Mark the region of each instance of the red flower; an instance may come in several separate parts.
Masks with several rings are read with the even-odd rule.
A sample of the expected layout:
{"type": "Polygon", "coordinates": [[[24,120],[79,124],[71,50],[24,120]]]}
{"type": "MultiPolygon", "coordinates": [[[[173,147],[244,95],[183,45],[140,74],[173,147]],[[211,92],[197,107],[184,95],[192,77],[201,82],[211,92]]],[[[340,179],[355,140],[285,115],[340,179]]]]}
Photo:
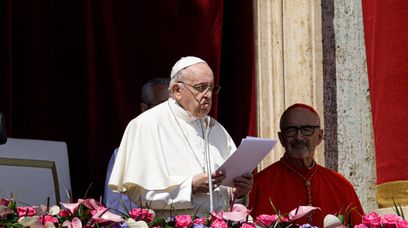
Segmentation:
{"type": "Polygon", "coordinates": [[[147,209],[137,208],[133,208],[133,210],[129,212],[130,217],[136,220],[143,220],[147,222],[148,223],[152,221],[153,217],[153,213],[152,213],[147,209]]]}
{"type": "Polygon", "coordinates": [[[60,212],[58,214],[59,216],[64,218],[69,216],[70,214],[71,213],[67,210],[60,210],[60,212]]]}
{"type": "Polygon", "coordinates": [[[17,207],[18,218],[19,217],[26,217],[26,216],[30,217],[36,215],[37,211],[36,212],[35,208],[28,206],[24,206],[20,207],[17,207]]]}
{"type": "Polygon", "coordinates": [[[53,223],[58,223],[58,219],[50,215],[45,215],[47,216],[39,216],[38,221],[44,224],[48,222],[53,223]],[[43,221],[44,218],[44,223],[43,221]]]}

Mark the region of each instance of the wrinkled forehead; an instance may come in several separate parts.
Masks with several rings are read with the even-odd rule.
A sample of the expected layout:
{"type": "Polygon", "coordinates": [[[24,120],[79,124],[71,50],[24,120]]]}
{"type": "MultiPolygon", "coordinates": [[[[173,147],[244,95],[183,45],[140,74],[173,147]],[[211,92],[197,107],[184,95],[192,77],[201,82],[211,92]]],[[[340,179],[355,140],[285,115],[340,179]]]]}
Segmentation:
{"type": "Polygon", "coordinates": [[[198,84],[199,83],[213,83],[214,79],[214,76],[212,71],[210,67],[205,63],[199,63],[188,67],[183,70],[183,80],[187,80],[192,83],[198,84]]]}
{"type": "Polygon", "coordinates": [[[318,115],[310,110],[307,109],[302,107],[298,107],[287,110],[281,118],[281,128],[288,126],[296,126],[311,125],[313,126],[320,125],[320,119],[318,115]]]}

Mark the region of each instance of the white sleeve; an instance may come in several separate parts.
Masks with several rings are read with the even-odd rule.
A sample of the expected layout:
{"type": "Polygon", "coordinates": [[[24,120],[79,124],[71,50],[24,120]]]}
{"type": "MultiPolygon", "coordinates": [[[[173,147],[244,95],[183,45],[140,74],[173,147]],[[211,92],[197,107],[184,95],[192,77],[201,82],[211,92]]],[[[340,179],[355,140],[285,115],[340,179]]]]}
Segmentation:
{"type": "Polygon", "coordinates": [[[192,177],[190,177],[180,184],[182,185],[175,186],[162,190],[154,190],[146,191],[141,194],[141,198],[143,206],[147,206],[152,209],[156,209],[160,210],[167,209],[187,209],[195,207],[192,202],[192,177]]]}

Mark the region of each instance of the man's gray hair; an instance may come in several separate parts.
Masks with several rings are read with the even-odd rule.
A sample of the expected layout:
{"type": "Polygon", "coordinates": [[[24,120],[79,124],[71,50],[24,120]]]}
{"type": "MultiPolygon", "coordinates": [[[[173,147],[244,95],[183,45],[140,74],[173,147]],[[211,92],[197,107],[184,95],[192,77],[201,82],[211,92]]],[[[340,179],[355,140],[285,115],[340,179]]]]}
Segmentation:
{"type": "Polygon", "coordinates": [[[185,69],[183,69],[179,71],[178,70],[177,74],[174,75],[171,79],[169,85],[169,89],[170,95],[171,97],[173,93],[172,89],[173,85],[177,83],[178,81],[182,81],[183,77],[183,73],[185,69]]]}
{"type": "Polygon", "coordinates": [[[153,87],[159,85],[169,85],[169,81],[171,81],[167,78],[155,78],[146,82],[143,86],[141,92],[141,98],[143,103],[148,104],[146,105],[152,104],[153,94],[153,87]]]}

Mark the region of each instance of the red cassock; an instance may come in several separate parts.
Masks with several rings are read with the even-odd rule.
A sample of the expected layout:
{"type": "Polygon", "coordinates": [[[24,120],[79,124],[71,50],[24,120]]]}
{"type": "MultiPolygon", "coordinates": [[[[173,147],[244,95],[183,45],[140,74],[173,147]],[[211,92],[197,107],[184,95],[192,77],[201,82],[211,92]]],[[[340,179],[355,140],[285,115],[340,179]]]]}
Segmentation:
{"type": "MultiPolygon", "coordinates": [[[[364,213],[361,204],[353,187],[350,182],[338,173],[317,164],[310,169],[297,167],[293,164],[284,156],[278,161],[255,175],[253,188],[250,194],[249,209],[252,210],[251,215],[255,218],[262,214],[276,214],[270,202],[270,200],[281,215],[286,215],[292,210],[302,205],[303,206],[309,205],[309,201],[308,192],[305,183],[309,178],[312,207],[320,207],[321,211],[315,211],[311,213],[312,221],[312,225],[322,227],[324,217],[328,214],[338,215],[340,213],[344,215],[348,206],[355,207],[355,210],[351,212],[350,216],[352,224],[361,224],[361,217],[364,213]]],[[[308,218],[304,217],[296,221],[297,224],[302,224],[309,223],[308,218]]]]}

